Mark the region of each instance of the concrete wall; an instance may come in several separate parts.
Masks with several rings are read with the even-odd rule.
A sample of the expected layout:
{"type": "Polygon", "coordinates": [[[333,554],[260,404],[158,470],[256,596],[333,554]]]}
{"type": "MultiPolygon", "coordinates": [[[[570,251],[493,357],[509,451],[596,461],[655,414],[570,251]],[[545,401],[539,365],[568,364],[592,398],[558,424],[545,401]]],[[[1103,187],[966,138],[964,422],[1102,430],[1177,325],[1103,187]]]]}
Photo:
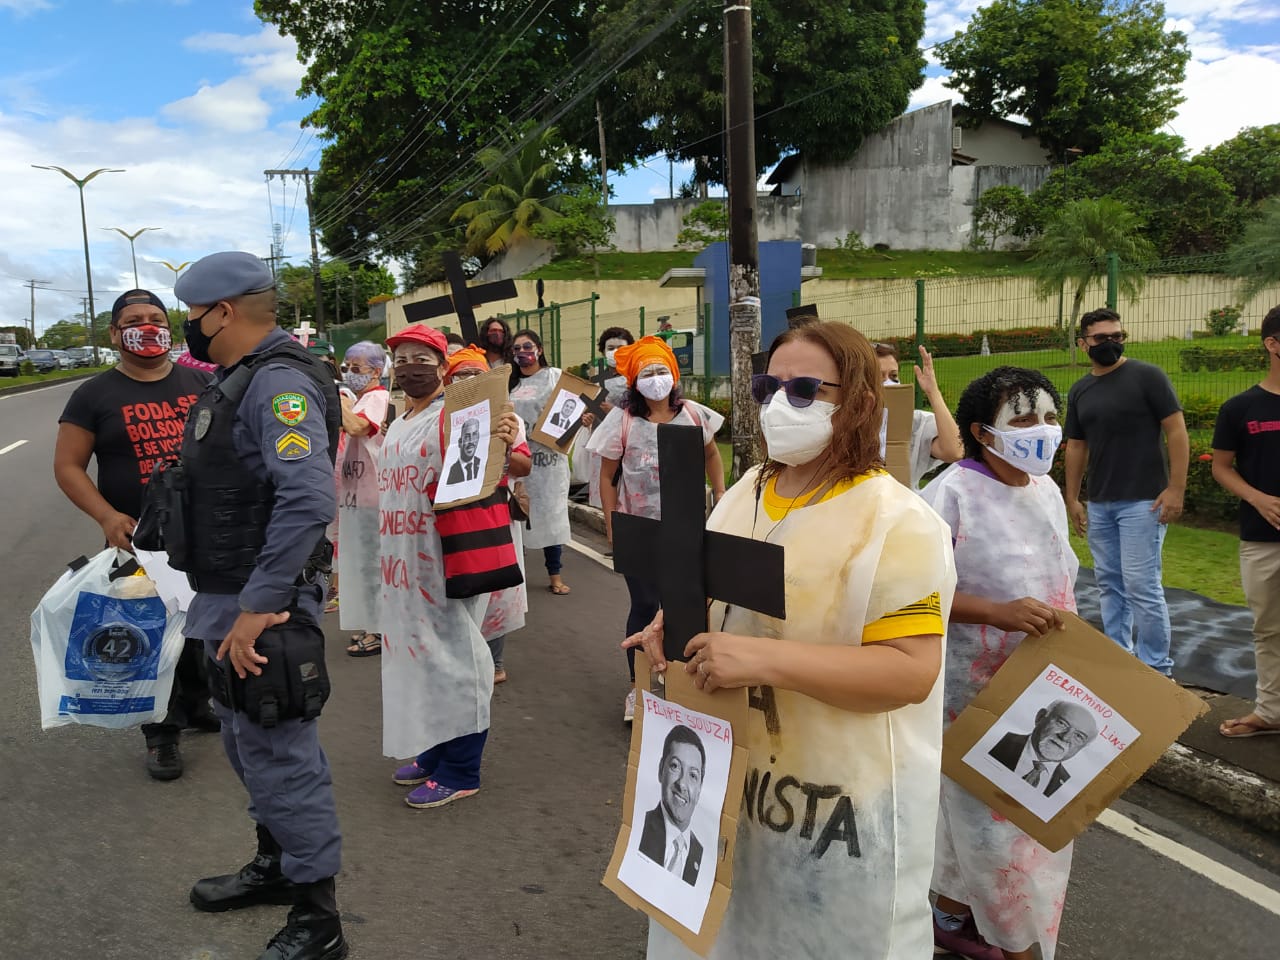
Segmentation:
{"type": "MultiPolygon", "coordinates": [[[[958,249],[969,244],[972,238],[973,207],[984,192],[996,186],[1012,184],[1028,194],[1038,189],[1049,175],[1051,167],[1043,165],[991,165],[957,166],[951,169],[951,194],[949,206],[949,217],[958,245],[947,249],[958,249]]],[[[1012,238],[1003,237],[997,241],[996,249],[1014,249],[1020,244],[1012,238]]]]}
{"type": "MultiPolygon", "coordinates": [[[[683,226],[684,217],[703,201],[696,199],[658,200],[650,204],[619,204],[610,206],[609,211],[616,221],[613,243],[621,252],[642,252],[680,249],[676,239],[683,226]]],[[[800,239],[802,202],[800,197],[776,198],[761,194],[757,204],[757,228],[759,241],[800,239]]]]}

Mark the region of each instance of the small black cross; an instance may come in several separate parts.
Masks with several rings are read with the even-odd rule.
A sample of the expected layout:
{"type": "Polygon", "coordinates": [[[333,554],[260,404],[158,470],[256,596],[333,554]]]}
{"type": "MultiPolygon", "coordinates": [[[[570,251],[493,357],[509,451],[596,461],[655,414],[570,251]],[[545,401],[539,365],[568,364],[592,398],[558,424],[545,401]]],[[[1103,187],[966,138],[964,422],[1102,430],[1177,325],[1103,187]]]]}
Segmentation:
{"type": "Polygon", "coordinates": [[[518,294],[514,281],[510,279],[469,287],[462,266],[461,258],[454,252],[445,252],[441,256],[451,290],[450,294],[405,305],[404,310],[406,320],[411,324],[453,314],[457,315],[463,339],[469,344],[479,345],[480,337],[473,307],[486,303],[515,298],[518,294]]]}
{"type": "MultiPolygon", "coordinates": [[[[595,417],[595,422],[598,426],[608,414],[604,407],[607,401],[607,391],[599,389],[593,397],[587,391],[577,394],[584,406],[583,415],[590,413],[595,417]]],[[[562,436],[557,445],[565,449],[582,426],[582,417],[580,416],[562,436]]]]}
{"type": "Polygon", "coordinates": [[[662,517],[660,521],[615,512],[612,516],[615,571],[657,583],[664,615],[664,647],[667,660],[684,660],[687,641],[707,629],[707,597],[785,620],[784,552],[780,545],[705,530],[704,445],[701,427],[660,423],[657,429],[662,517]]]}

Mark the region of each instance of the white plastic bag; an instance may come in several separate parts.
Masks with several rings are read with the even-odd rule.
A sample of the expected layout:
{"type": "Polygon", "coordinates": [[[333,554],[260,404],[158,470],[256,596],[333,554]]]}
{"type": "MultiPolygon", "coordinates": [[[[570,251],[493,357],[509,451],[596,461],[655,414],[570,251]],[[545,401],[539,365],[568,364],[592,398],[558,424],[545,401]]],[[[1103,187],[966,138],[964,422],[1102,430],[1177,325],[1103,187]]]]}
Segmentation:
{"type": "Polygon", "coordinates": [[[110,547],[77,568],[67,571],[49,590],[31,615],[31,643],[35,661],[43,730],[72,723],[111,728],[124,728],[161,720],[166,714],[175,666],[183,648],[185,616],[175,605],[167,608],[150,579],[142,575],[111,577],[116,568],[132,559],[127,554],[110,547]]]}

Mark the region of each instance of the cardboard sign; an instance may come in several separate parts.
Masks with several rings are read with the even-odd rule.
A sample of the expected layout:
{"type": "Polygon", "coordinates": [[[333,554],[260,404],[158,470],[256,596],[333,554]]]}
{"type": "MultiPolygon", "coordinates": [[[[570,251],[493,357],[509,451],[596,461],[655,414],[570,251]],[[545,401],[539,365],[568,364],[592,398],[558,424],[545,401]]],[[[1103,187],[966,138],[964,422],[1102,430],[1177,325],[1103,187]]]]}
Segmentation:
{"type": "MultiPolygon", "coordinates": [[[[681,663],[669,663],[664,687],[654,682],[652,692],[639,688],[622,809],[622,821],[611,860],[602,883],[624,902],[654,919],[700,956],[706,956],[715,942],[730,899],[735,846],[748,751],[740,739],[747,729],[748,703],[747,689],[722,689],[710,694],[699,691],[681,663]],[[704,745],[706,773],[696,807],[719,807],[719,820],[692,815],[683,863],[659,864],[654,833],[659,822],[653,815],[659,802],[659,761],[670,730],[677,725],[692,731],[704,745]],[[698,839],[711,823],[715,834],[698,839]]],[[[650,667],[642,651],[637,652],[636,677],[650,677],[650,667]]]]}
{"type": "Polygon", "coordinates": [[[909,487],[911,483],[911,436],[914,408],[914,388],[909,385],[883,386],[885,413],[885,459],[886,469],[895,480],[909,487]]]}
{"type": "Polygon", "coordinates": [[[450,384],[445,390],[445,405],[442,422],[444,458],[434,504],[437,509],[468,504],[492,495],[502,477],[506,464],[506,446],[496,434],[496,427],[508,405],[508,389],[509,365],[501,365],[481,375],[450,384]]]}
{"type": "Polygon", "coordinates": [[[585,400],[596,401],[602,392],[602,387],[563,371],[536,425],[529,435],[529,439],[563,453],[567,453],[581,424],[581,417],[587,409],[585,400]]]}
{"type": "Polygon", "coordinates": [[[1122,649],[1079,617],[1064,612],[1065,629],[1042,638],[1026,638],[981,692],[951,725],[944,736],[942,769],[945,774],[1053,852],[1061,849],[1082,832],[1154,763],[1195,718],[1209,709],[1201,700],[1122,649]]]}

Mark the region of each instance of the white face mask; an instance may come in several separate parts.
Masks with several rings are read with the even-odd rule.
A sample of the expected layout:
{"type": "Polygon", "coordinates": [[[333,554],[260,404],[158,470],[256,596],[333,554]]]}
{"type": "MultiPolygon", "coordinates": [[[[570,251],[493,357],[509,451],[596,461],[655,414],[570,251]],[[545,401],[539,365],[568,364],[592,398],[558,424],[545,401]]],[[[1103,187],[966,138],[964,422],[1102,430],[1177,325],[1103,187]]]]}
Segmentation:
{"type": "Polygon", "coordinates": [[[617,350],[616,349],[606,349],[604,356],[607,366],[611,368],[616,367],[615,358],[617,350]]]}
{"type": "Polygon", "coordinates": [[[801,466],[814,460],[829,447],[833,434],[831,418],[837,408],[836,404],[817,399],[805,408],[794,408],[780,389],[760,411],[760,422],[770,458],[791,466],[801,466]]]}
{"type": "Polygon", "coordinates": [[[901,385],[895,374],[884,380],[882,385],[886,387],[896,386],[901,385]]]}
{"type": "Polygon", "coordinates": [[[1012,466],[1030,475],[1042,476],[1048,473],[1052,467],[1055,454],[1062,440],[1062,430],[1058,424],[1041,423],[1034,426],[1001,430],[991,427],[986,428],[995,439],[996,443],[986,447],[990,452],[1012,466]]]}
{"type": "Polygon", "coordinates": [[[636,388],[644,398],[657,402],[667,398],[674,387],[674,377],[670,374],[660,374],[655,376],[637,378],[636,388]]]}

